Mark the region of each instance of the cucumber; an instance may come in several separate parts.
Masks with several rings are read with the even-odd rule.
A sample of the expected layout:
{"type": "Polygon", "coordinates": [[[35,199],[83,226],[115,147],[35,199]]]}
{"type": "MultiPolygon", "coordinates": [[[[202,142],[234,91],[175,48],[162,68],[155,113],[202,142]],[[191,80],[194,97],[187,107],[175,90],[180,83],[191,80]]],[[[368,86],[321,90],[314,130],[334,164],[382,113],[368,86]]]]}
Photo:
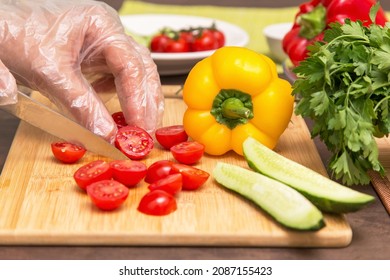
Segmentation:
{"type": "Polygon", "coordinates": [[[297,190],[305,196],[322,211],[333,213],[345,213],[357,211],[368,204],[374,201],[374,197],[354,190],[348,187],[342,185],[310,169],[275,152],[262,144],[253,138],[249,137],[243,142],[243,150],[244,156],[250,168],[269,177],[273,178],[297,190]]]}
{"type": "Polygon", "coordinates": [[[282,183],[245,168],[225,163],[218,162],[212,173],[216,181],[224,187],[233,191],[252,201],[277,221],[285,227],[297,230],[317,230],[321,228],[325,225],[321,211],[316,208],[311,202],[298,192],[282,183]]]}

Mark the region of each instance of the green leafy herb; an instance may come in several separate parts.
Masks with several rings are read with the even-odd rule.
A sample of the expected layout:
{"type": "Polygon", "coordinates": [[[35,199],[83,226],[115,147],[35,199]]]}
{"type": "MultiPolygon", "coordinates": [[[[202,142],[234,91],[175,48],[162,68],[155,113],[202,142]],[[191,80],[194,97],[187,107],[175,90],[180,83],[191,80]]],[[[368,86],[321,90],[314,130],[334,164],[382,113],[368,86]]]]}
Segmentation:
{"type": "Polygon", "coordinates": [[[333,154],[328,166],[336,179],[340,179],[345,185],[360,184],[368,184],[370,179],[367,173],[370,169],[384,174],[384,169],[378,158],[378,148],[374,137],[389,135],[390,129],[390,23],[383,27],[377,25],[363,26],[361,21],[353,22],[347,19],[345,24],[334,23],[325,33],[323,42],[317,42],[309,48],[310,54],[308,58],[300,63],[294,70],[298,77],[293,86],[293,94],[299,96],[300,100],[296,107],[296,114],[313,119],[312,137],[319,136],[333,154]]]}

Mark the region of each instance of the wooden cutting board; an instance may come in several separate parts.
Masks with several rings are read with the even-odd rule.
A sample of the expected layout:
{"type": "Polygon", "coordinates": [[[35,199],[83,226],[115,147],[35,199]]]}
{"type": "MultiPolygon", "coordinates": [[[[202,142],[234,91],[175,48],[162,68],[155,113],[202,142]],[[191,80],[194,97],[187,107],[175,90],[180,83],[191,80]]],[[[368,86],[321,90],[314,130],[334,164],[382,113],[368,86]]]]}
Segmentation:
{"type": "MultiPolygon", "coordinates": [[[[67,245],[142,245],[231,246],[302,247],[343,247],[351,243],[352,231],[344,215],[325,215],[326,227],[316,232],[299,232],[283,228],[253,204],[233,193],[227,191],[218,185],[211,177],[203,187],[196,191],[182,191],[177,198],[178,208],[176,212],[164,217],[147,216],[137,211],[137,206],[141,198],[147,191],[147,185],[143,182],[130,191],[129,197],[122,207],[112,212],[104,212],[97,209],[90,201],[88,196],[76,186],[72,176],[76,169],[87,162],[98,159],[111,160],[88,152],[79,163],[71,165],[62,164],[56,161],[51,154],[50,143],[58,139],[21,121],[0,178],[0,244],[67,245]]],[[[304,122],[300,117],[294,116],[288,128],[282,136],[276,149],[280,153],[325,175],[326,171],[304,122]]],[[[180,124],[185,107],[181,98],[175,98],[175,93],[179,88],[175,86],[168,86],[163,88],[167,96],[164,125],[180,124]]],[[[222,161],[246,166],[244,159],[232,152],[220,157],[205,156],[197,166],[211,173],[216,163],[222,161]]],[[[173,159],[169,151],[162,150],[157,144],[152,153],[143,161],[148,165],[159,159],[173,159]]],[[[119,111],[118,100],[114,97],[106,103],[111,112],[119,111]]],[[[34,97],[48,104],[47,100],[37,93],[33,93],[34,97]]]]}

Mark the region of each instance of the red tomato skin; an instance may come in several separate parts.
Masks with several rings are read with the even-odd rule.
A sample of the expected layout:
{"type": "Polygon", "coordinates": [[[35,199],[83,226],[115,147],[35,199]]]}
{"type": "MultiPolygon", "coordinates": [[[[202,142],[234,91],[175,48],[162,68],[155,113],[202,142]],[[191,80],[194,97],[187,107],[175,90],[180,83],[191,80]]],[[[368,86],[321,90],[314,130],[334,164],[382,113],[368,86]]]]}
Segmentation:
{"type": "Polygon", "coordinates": [[[139,211],[145,214],[149,215],[160,216],[167,215],[173,212],[177,209],[177,205],[175,197],[171,194],[162,190],[154,190],[145,194],[142,198],[137,209],[139,211]]]}
{"type": "Polygon", "coordinates": [[[182,176],[182,190],[195,190],[200,188],[208,179],[210,175],[209,173],[201,169],[191,166],[183,164],[178,163],[174,163],[172,166],[171,174],[180,173],[182,176]]]}
{"type": "Polygon", "coordinates": [[[112,178],[112,170],[107,162],[101,160],[97,160],[88,163],[80,167],[74,174],[74,179],[77,184],[81,189],[85,190],[88,185],[98,181],[104,180],[112,178]]]}
{"type": "Polygon", "coordinates": [[[109,211],[113,210],[117,208],[124,203],[128,196],[129,190],[126,186],[114,180],[102,180],[91,184],[87,186],[86,190],[93,203],[102,210],[109,211]]]}
{"type": "Polygon", "coordinates": [[[214,36],[213,32],[212,31],[208,29],[204,29],[198,37],[196,37],[192,45],[192,50],[195,51],[204,51],[217,49],[219,45],[217,40],[214,36]]]}
{"type": "Polygon", "coordinates": [[[160,34],[153,36],[153,37],[150,44],[150,48],[152,52],[164,52],[166,51],[166,47],[168,43],[171,39],[170,37],[164,34],[160,34]]]}
{"type": "Polygon", "coordinates": [[[154,142],[152,137],[143,129],[137,126],[128,125],[118,129],[115,140],[115,146],[121,151],[128,157],[133,160],[139,160],[144,158],[150,153],[154,146],[154,142]]]}
{"type": "Polygon", "coordinates": [[[154,191],[152,190],[157,190],[157,189],[165,191],[173,195],[174,195],[182,190],[183,181],[182,180],[182,175],[179,173],[175,174],[171,174],[153,183],[148,186],[149,190],[154,191]]]}
{"type": "Polygon", "coordinates": [[[156,182],[156,181],[165,177],[170,174],[171,174],[172,166],[175,162],[168,160],[160,160],[155,162],[148,167],[147,173],[144,180],[148,183],[150,184],[156,182]]]}
{"type": "Polygon", "coordinates": [[[219,30],[215,29],[212,30],[212,31],[215,39],[217,43],[217,48],[220,48],[224,46],[225,44],[225,36],[223,32],[219,30]]]}
{"type": "Polygon", "coordinates": [[[112,116],[118,128],[120,128],[128,125],[125,119],[124,115],[122,111],[119,111],[114,113],[113,112],[112,116]]]}
{"type": "Polygon", "coordinates": [[[109,163],[112,170],[112,175],[113,179],[129,187],[134,187],[146,176],[147,170],[147,166],[143,163],[138,161],[126,160],[115,160],[109,163]]]}
{"type": "Polygon", "coordinates": [[[177,39],[173,39],[169,40],[166,46],[165,51],[165,52],[170,53],[176,53],[189,52],[190,50],[190,46],[184,38],[180,38],[180,37],[177,39]]]}
{"type": "Polygon", "coordinates": [[[205,146],[202,144],[195,141],[185,141],[187,142],[182,142],[171,147],[170,150],[174,158],[180,163],[191,165],[197,163],[202,157],[204,153],[205,146]]]}
{"type": "Polygon", "coordinates": [[[67,142],[55,142],[51,143],[51,148],[52,152],[55,157],[55,158],[64,163],[68,163],[69,164],[74,163],[78,161],[83,157],[86,152],[86,149],[78,145],[67,142]]]}
{"type": "Polygon", "coordinates": [[[168,126],[159,128],[156,130],[155,135],[156,139],[161,146],[165,149],[168,150],[173,146],[182,142],[184,142],[188,140],[188,136],[184,129],[184,125],[171,125],[173,126],[168,126]]]}

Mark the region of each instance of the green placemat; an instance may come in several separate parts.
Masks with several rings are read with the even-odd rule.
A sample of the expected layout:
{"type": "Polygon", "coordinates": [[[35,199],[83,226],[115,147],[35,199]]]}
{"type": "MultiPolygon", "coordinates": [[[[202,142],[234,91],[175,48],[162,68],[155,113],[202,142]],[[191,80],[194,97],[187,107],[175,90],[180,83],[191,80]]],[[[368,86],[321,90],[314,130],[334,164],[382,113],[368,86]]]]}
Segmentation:
{"type": "Polygon", "coordinates": [[[264,27],[272,23],[287,22],[293,22],[297,9],[298,8],[280,8],[276,9],[270,8],[247,8],[231,7],[209,6],[191,6],[169,5],[153,4],[140,1],[126,0],[119,11],[119,15],[122,15],[156,13],[167,14],[176,14],[208,17],[226,21],[241,27],[243,29],[248,33],[250,40],[247,47],[255,51],[269,55],[269,49],[262,31],[264,27]]]}

